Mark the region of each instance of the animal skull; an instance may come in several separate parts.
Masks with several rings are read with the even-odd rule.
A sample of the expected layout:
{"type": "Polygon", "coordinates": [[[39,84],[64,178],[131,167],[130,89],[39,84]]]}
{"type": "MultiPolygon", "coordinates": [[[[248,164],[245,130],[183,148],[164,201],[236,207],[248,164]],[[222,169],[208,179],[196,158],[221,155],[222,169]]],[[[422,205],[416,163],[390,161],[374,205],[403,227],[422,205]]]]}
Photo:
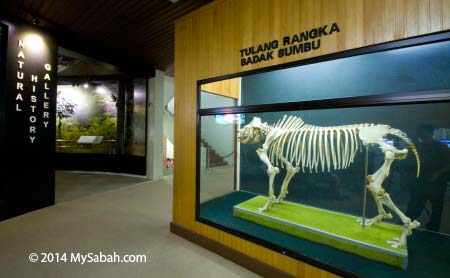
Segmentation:
{"type": "Polygon", "coordinates": [[[255,144],[261,142],[264,138],[264,136],[261,130],[261,119],[257,117],[254,117],[250,123],[246,125],[241,129],[239,131],[239,137],[238,137],[241,144],[255,144]]]}

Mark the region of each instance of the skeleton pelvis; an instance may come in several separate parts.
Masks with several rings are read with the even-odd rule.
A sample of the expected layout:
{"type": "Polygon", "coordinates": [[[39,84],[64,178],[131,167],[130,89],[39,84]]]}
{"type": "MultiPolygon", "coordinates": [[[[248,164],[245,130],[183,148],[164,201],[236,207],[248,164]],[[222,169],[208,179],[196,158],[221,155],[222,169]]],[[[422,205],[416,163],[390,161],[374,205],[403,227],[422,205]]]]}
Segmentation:
{"type": "Polygon", "coordinates": [[[406,158],[408,154],[408,149],[405,149],[399,150],[393,147],[388,149],[384,148],[383,147],[383,152],[386,156],[387,159],[394,159],[401,160],[406,158]],[[387,153],[388,152],[390,153],[387,153]]]}

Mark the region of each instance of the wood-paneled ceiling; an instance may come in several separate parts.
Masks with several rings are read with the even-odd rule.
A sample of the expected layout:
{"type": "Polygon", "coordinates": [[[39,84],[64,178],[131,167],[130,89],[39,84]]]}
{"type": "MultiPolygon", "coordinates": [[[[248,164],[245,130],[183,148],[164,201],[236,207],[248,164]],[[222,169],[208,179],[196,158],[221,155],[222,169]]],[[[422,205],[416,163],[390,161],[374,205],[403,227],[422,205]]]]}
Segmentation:
{"type": "Polygon", "coordinates": [[[84,55],[100,52],[103,57],[92,57],[96,58],[104,58],[110,63],[133,63],[140,66],[159,69],[173,75],[174,61],[174,20],[191,11],[213,0],[181,0],[177,2],[168,0],[0,0],[1,10],[9,15],[31,22],[35,18],[39,18],[39,26],[54,32],[58,34],[58,39],[63,38],[67,39],[64,47],[74,51],[81,51],[76,48],[84,48],[84,55]]]}

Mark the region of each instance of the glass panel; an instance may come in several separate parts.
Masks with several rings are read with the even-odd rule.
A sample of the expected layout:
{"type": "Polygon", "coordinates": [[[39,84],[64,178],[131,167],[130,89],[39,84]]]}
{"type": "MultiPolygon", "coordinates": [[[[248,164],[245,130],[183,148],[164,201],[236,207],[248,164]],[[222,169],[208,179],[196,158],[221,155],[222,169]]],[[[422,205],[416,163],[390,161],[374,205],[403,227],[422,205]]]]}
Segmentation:
{"type": "Polygon", "coordinates": [[[202,109],[219,107],[239,105],[240,94],[241,86],[241,78],[240,77],[236,78],[228,79],[215,82],[202,84],[200,87],[201,92],[200,99],[200,108],[202,109]]]}
{"type": "Polygon", "coordinates": [[[346,108],[320,109],[320,100],[386,94],[416,92],[423,97],[432,92],[448,93],[450,88],[450,40],[436,43],[385,51],[251,75],[201,85],[200,109],[267,104],[274,104],[270,109],[280,108],[280,112],[268,112],[201,116],[199,217],[205,220],[260,239],[294,254],[302,254],[344,270],[360,274],[365,277],[444,277],[450,269],[450,262],[439,254],[445,254],[450,246],[450,102],[346,108]],[[304,101],[319,100],[313,109],[283,112],[283,103],[304,101]]]}
{"type": "MultiPolygon", "coordinates": [[[[437,43],[392,50],[312,64],[245,76],[240,79],[240,87],[242,91],[238,100],[235,105],[254,105],[338,98],[404,92],[437,90],[450,88],[450,78],[448,61],[450,61],[450,40],[437,43]]],[[[204,104],[202,96],[201,109],[225,106],[221,102],[204,104]]],[[[202,85],[202,87],[223,87],[220,83],[226,84],[228,80],[211,83],[220,85],[214,86],[202,85]]]]}
{"type": "Polygon", "coordinates": [[[113,154],[115,150],[117,111],[116,103],[118,98],[118,87],[116,81],[98,81],[82,84],[59,84],[57,88],[58,93],[57,102],[57,132],[56,151],[68,153],[98,153],[113,154]]]}
{"type": "Polygon", "coordinates": [[[232,98],[216,94],[210,93],[205,91],[201,91],[200,97],[201,99],[201,109],[213,108],[218,107],[227,107],[234,106],[235,102],[236,101],[232,98]]]}
{"type": "Polygon", "coordinates": [[[200,201],[202,202],[219,197],[234,191],[236,182],[235,164],[236,158],[236,133],[237,127],[234,121],[236,115],[217,115],[215,116],[206,116],[201,118],[201,133],[200,158],[201,180],[200,201]]]}
{"type": "Polygon", "coordinates": [[[138,156],[145,156],[146,123],[146,104],[147,86],[146,79],[135,79],[132,86],[133,90],[129,90],[132,95],[132,98],[127,98],[127,108],[131,111],[127,111],[126,128],[126,154],[138,156]]]}
{"type": "Polygon", "coordinates": [[[280,112],[248,113],[244,115],[214,115],[201,117],[200,218],[261,239],[286,249],[367,277],[445,277],[450,268],[447,258],[443,257],[450,245],[450,103],[437,103],[334,109],[326,109],[280,112]],[[265,141],[268,145],[268,160],[280,170],[274,179],[274,200],[265,211],[258,211],[268,202],[269,188],[268,166],[264,163],[262,148],[265,141]],[[288,164],[284,159],[297,168],[288,185],[285,198],[278,199],[288,172],[288,164]],[[412,235],[407,237],[407,246],[397,246],[393,238],[401,238],[403,223],[412,229],[412,235]],[[283,225],[296,221],[307,221],[301,224],[320,232],[319,238],[300,232],[297,225],[283,225]],[[289,125],[282,125],[276,132],[275,125],[286,115],[298,118],[289,125]],[[322,234],[337,233],[346,238],[343,243],[333,237],[323,239],[322,234]],[[365,244],[379,246],[366,252],[351,254],[365,244]],[[367,219],[364,229],[359,222],[363,216],[363,210],[367,219]],[[365,189],[368,185],[366,205],[364,210],[365,189]],[[391,254],[404,254],[393,260],[391,254]],[[377,202],[383,205],[383,210],[377,209],[377,202]],[[240,143],[236,138],[240,128],[240,143]],[[249,138],[258,142],[250,145],[249,138]],[[236,156],[226,156],[231,152],[235,152],[236,156]],[[384,221],[378,223],[377,216],[384,221]]]}

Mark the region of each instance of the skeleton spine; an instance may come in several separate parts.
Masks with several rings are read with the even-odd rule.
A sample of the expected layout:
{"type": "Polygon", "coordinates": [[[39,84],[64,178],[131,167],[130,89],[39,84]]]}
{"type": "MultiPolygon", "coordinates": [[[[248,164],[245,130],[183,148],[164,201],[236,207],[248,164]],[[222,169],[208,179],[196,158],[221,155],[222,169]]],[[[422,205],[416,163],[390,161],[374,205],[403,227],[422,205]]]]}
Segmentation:
{"type": "Polygon", "coordinates": [[[269,148],[269,160],[276,166],[280,165],[284,168],[283,158],[292,162],[294,166],[299,166],[304,173],[305,168],[316,172],[334,169],[345,169],[352,163],[357,152],[360,148],[361,144],[358,137],[358,128],[368,124],[346,126],[324,127],[305,124],[302,119],[292,116],[285,116],[274,125],[262,124],[261,129],[266,135],[276,128],[280,133],[277,139],[273,141],[269,148]]]}
{"type": "MultiPolygon", "coordinates": [[[[341,126],[317,126],[306,124],[298,117],[286,115],[275,124],[271,125],[263,122],[260,128],[265,136],[276,129],[280,135],[273,141],[269,147],[269,160],[276,166],[280,165],[284,168],[283,159],[287,159],[295,166],[299,166],[304,173],[306,167],[310,172],[328,171],[347,168],[352,164],[357,153],[362,150],[362,143],[359,137],[359,129],[376,125],[367,123],[341,126]]],[[[417,164],[417,178],[420,173],[420,160],[419,155],[415,146],[405,133],[397,129],[390,128],[388,133],[398,137],[408,144],[416,158],[417,164]]]]}

